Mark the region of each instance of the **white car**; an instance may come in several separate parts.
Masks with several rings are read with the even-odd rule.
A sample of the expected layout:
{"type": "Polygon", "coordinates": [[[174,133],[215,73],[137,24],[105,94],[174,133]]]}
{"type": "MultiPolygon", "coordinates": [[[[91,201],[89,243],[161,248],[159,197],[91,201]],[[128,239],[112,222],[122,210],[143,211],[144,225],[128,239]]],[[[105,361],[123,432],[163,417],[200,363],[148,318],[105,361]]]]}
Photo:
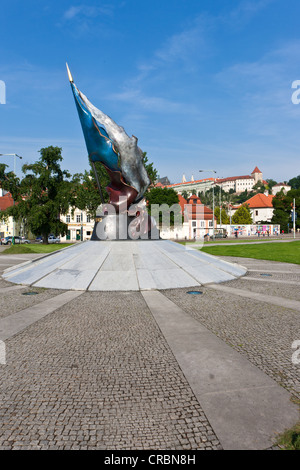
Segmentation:
{"type": "Polygon", "coordinates": [[[48,237],[48,243],[60,243],[60,238],[58,237],[52,236],[52,235],[48,237]]]}
{"type": "MultiPolygon", "coordinates": [[[[51,234],[48,238],[48,242],[49,244],[52,243],[60,243],[60,238],[58,237],[56,237],[52,235],[51,234]]],[[[43,237],[40,241],[39,239],[39,243],[43,243],[43,237]]]]}

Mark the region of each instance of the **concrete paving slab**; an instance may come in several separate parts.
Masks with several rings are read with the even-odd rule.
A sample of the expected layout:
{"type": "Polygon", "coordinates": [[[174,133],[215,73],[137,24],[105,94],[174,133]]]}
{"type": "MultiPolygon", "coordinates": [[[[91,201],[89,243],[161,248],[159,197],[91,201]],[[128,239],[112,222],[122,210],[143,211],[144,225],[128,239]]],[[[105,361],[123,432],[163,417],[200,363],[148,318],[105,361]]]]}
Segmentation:
{"type": "Polygon", "coordinates": [[[20,332],[35,322],[58,309],[77,297],[83,293],[81,292],[71,291],[67,291],[55,297],[42,302],[8,316],[0,319],[0,340],[4,341],[20,332]]]}
{"type": "Polygon", "coordinates": [[[103,271],[99,271],[90,285],[88,289],[90,291],[139,291],[139,286],[136,271],[107,271],[109,270],[103,271]]]}
{"type": "Polygon", "coordinates": [[[290,401],[290,394],[247,360],[168,299],[161,293],[157,291],[146,291],[142,294],[198,400],[221,443],[223,448],[229,450],[267,449],[273,445],[277,434],[293,426],[299,418],[298,407],[290,401]]]}
{"type": "Polygon", "coordinates": [[[234,288],[228,286],[211,284],[208,287],[213,289],[220,290],[227,293],[255,300],[262,302],[268,303],[282,307],[289,308],[295,310],[300,311],[300,302],[296,300],[292,300],[285,298],[267,295],[259,293],[253,292],[247,290],[234,288]]]}
{"type": "Polygon", "coordinates": [[[255,281],[261,282],[276,283],[283,285],[293,285],[300,286],[300,282],[289,280],[276,279],[262,278],[250,277],[252,276],[248,276],[246,277],[241,277],[242,280],[255,281]]]}
{"type": "Polygon", "coordinates": [[[25,286],[13,285],[15,286],[11,286],[0,288],[0,294],[5,294],[5,293],[13,291],[23,289],[27,287],[25,286]]]}

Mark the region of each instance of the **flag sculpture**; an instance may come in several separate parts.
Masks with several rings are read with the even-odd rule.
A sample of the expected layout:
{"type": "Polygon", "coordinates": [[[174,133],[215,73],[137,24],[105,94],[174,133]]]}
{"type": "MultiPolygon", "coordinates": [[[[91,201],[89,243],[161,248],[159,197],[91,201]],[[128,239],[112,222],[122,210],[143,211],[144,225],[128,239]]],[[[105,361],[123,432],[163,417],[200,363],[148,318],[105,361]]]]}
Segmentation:
{"type": "Polygon", "coordinates": [[[148,217],[145,206],[144,195],[150,184],[150,180],[143,163],[143,153],[137,144],[138,140],[135,136],[129,137],[123,127],[118,126],[111,118],[95,107],[77,87],[74,82],[70,71],[67,64],[68,75],[80,120],[85,140],[90,162],[94,170],[100,194],[104,203],[102,193],[95,165],[96,162],[100,162],[106,170],[110,178],[110,183],[106,189],[109,194],[109,205],[114,207],[117,213],[121,213],[125,211],[129,214],[134,212],[133,207],[137,208],[139,220],[135,220],[132,226],[141,228],[141,222],[143,222],[144,231],[149,232],[152,223],[148,217]]]}

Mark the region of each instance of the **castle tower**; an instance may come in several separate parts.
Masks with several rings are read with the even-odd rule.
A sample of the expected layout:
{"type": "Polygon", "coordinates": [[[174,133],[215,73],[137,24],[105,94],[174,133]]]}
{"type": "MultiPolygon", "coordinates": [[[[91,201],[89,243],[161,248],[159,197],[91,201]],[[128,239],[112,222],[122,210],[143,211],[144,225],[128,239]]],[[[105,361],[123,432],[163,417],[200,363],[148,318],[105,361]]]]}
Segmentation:
{"type": "Polygon", "coordinates": [[[252,173],[251,174],[252,177],[254,178],[255,184],[259,181],[262,181],[263,177],[263,175],[261,171],[259,170],[257,166],[256,166],[252,173]]]}

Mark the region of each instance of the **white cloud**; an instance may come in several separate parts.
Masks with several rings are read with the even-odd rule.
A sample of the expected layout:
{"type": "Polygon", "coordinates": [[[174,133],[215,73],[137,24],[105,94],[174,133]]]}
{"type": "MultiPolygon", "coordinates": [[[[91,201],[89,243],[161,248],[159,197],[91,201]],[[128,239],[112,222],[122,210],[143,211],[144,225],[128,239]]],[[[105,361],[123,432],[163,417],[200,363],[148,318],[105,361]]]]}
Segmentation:
{"type": "Polygon", "coordinates": [[[113,8],[112,6],[108,5],[104,5],[100,7],[98,6],[92,6],[81,4],[83,5],[72,6],[67,10],[64,13],[63,17],[67,20],[72,20],[78,17],[94,18],[102,15],[106,15],[110,16],[112,14],[113,8]]]}

